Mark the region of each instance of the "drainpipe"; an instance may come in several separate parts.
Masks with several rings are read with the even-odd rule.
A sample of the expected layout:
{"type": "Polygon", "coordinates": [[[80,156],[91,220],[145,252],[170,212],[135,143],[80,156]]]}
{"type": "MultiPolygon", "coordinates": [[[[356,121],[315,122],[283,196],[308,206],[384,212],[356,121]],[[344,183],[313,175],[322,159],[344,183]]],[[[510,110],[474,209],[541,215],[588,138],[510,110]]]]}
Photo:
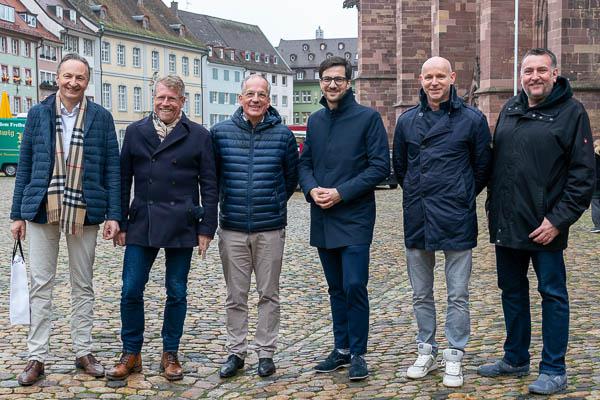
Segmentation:
{"type": "MultiPolygon", "coordinates": [[[[203,126],[208,127],[207,123],[205,119],[205,115],[204,111],[205,107],[205,88],[207,88],[207,83],[205,82],[205,78],[203,74],[203,61],[204,57],[208,58],[207,54],[202,54],[200,60],[200,76],[202,81],[201,86],[202,92],[201,97],[202,101],[201,104],[201,110],[202,124],[203,126]]],[[[208,100],[208,97],[206,97],[206,100],[208,100]]]]}
{"type": "Polygon", "coordinates": [[[519,0],[515,0],[515,8],[514,31],[515,29],[514,38],[514,64],[513,95],[516,96],[518,87],[518,49],[519,27],[519,0]]]}
{"type": "Polygon", "coordinates": [[[35,61],[35,69],[37,86],[36,91],[36,103],[37,105],[40,101],[40,87],[39,87],[41,83],[40,81],[39,60],[38,61],[39,53],[39,49],[43,47],[43,39],[40,39],[37,46],[35,48],[35,55],[34,53],[35,61]]]}

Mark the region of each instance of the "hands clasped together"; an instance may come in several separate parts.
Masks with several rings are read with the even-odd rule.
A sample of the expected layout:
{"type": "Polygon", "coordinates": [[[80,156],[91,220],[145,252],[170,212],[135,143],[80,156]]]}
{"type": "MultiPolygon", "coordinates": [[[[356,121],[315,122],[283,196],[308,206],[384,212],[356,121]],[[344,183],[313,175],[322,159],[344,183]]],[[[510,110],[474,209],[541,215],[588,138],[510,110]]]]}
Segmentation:
{"type": "Polygon", "coordinates": [[[310,191],[310,195],[316,204],[323,209],[327,209],[332,207],[342,201],[342,199],[337,189],[333,188],[328,188],[316,187],[310,191]]]}

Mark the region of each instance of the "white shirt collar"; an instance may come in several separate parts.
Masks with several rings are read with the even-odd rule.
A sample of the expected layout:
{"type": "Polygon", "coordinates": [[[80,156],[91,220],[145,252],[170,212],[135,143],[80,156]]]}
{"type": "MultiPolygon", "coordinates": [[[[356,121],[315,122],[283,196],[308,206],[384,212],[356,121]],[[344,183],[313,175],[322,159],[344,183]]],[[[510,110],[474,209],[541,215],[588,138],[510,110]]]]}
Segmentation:
{"type": "Polygon", "coordinates": [[[60,106],[61,114],[65,116],[71,117],[75,115],[76,115],[79,110],[81,103],[81,102],[74,106],[72,111],[70,113],[61,101],[60,106]]]}

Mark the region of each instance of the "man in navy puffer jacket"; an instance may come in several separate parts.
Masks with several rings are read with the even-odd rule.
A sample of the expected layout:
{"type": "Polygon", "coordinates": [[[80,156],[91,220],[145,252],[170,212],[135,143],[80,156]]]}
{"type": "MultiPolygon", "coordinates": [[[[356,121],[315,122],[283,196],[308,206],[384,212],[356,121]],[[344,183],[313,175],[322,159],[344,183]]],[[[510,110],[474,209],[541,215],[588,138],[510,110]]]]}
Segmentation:
{"type": "Polygon", "coordinates": [[[219,247],[227,289],[226,307],[229,357],[220,370],[220,377],[225,378],[233,376],[243,367],[247,349],[248,311],[247,302],[253,270],[259,295],[258,318],[255,340],[259,359],[258,373],[262,378],[271,375],[276,371],[272,358],[275,351],[280,318],[279,295],[279,278],[281,270],[287,220],[287,203],[298,183],[298,153],[296,141],[290,130],[281,123],[281,118],[276,110],[270,106],[270,85],[261,75],[249,75],[242,83],[242,91],[238,98],[241,106],[230,119],[212,127],[212,132],[220,190],[219,247]]]}

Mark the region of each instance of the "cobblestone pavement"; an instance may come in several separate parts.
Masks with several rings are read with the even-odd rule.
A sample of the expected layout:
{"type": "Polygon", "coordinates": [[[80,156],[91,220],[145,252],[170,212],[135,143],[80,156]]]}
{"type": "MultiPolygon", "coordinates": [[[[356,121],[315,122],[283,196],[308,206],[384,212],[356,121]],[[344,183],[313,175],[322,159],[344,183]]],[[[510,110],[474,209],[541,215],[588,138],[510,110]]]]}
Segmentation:
{"type": "MultiPolygon", "coordinates": [[[[19,387],[16,378],[26,362],[26,327],[10,327],[8,320],[9,259],[12,246],[8,217],[14,179],[0,177],[0,213],[1,217],[0,252],[6,272],[0,276],[0,398],[15,399],[68,398],[143,399],[171,397],[186,398],[269,398],[273,399],[306,398],[322,399],[371,398],[469,398],[528,398],[527,385],[535,378],[541,350],[540,303],[534,275],[531,283],[533,303],[532,375],[519,379],[487,379],[476,375],[476,366],[501,354],[504,331],[499,291],[496,286],[493,248],[487,243],[484,218],[480,219],[480,245],[475,250],[471,289],[472,335],[465,360],[465,386],[452,391],[442,385],[442,368],[420,381],[407,380],[405,372],[414,359],[416,327],[412,313],[411,296],[404,255],[400,190],[377,190],[378,216],[370,270],[371,329],[367,359],[372,375],[364,382],[350,383],[345,370],[319,375],[311,370],[315,362],[330,351],[332,346],[331,322],[325,282],[316,251],[308,245],[309,209],[299,192],[290,201],[289,222],[281,286],[282,316],[279,349],[275,357],[278,373],[263,380],[256,375],[257,359],[255,352],[249,355],[244,373],[225,381],[218,378],[218,367],[225,358],[224,283],[215,242],[204,262],[194,255],[189,287],[188,312],[180,352],[185,371],[185,380],[171,384],[158,374],[161,348],[160,332],[164,300],[162,254],[158,259],[145,292],[147,320],[142,373],[132,375],[127,383],[119,385],[79,373],[74,369],[69,328],[69,288],[65,251],[61,249],[54,297],[55,317],[45,380],[29,388],[19,387]]],[[[589,210],[574,227],[566,256],[571,303],[571,334],[567,359],[569,382],[568,390],[555,398],[600,398],[600,236],[587,233],[591,223],[589,210]]],[[[122,249],[101,240],[97,253],[95,273],[96,302],[94,337],[97,356],[108,368],[120,353],[119,297],[121,284],[122,249]]],[[[442,348],[445,344],[443,333],[445,287],[442,270],[438,268],[436,276],[436,297],[439,320],[438,339],[442,348]]],[[[257,295],[252,292],[250,326],[255,324],[257,295]]]]}

